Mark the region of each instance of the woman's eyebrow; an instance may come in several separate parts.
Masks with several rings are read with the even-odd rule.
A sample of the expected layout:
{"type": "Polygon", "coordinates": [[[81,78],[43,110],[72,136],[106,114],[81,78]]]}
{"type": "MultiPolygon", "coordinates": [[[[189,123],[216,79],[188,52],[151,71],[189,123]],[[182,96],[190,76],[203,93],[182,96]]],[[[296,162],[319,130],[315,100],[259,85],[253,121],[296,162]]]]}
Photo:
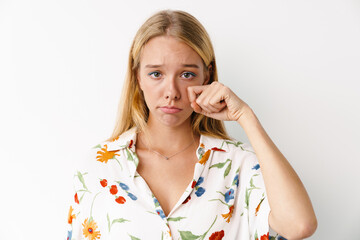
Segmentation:
{"type": "MultiPolygon", "coordinates": [[[[144,66],[146,67],[144,68],[157,68],[162,66],[164,65],[154,65],[148,64],[144,66]]],[[[186,67],[199,68],[199,66],[195,64],[184,64],[181,66],[186,67]]]]}
{"type": "Polygon", "coordinates": [[[188,67],[199,68],[199,66],[195,64],[183,64],[184,67],[188,67]]]}

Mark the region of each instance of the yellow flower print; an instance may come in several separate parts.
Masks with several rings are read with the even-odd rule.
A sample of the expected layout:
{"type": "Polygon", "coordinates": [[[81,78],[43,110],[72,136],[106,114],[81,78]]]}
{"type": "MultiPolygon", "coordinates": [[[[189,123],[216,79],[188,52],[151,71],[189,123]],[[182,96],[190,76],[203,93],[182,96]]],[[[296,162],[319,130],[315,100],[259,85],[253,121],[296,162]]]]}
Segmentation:
{"type": "Polygon", "coordinates": [[[232,216],[233,211],[234,207],[233,204],[231,207],[230,205],[229,212],[230,213],[225,214],[221,214],[224,219],[226,219],[226,223],[227,221],[229,223],[232,216]]]}
{"type": "Polygon", "coordinates": [[[211,151],[212,150],[207,150],[200,160],[199,159],[199,163],[204,165],[207,161],[210,155],[211,151]]]}
{"type": "Polygon", "coordinates": [[[100,231],[96,231],[97,227],[97,225],[94,220],[91,219],[89,222],[88,219],[85,219],[84,223],[82,224],[83,226],[83,235],[89,240],[93,240],[100,239],[101,233],[100,235],[100,231]]]}
{"type": "Polygon", "coordinates": [[[106,143],[102,149],[97,152],[97,158],[96,156],[97,161],[103,162],[106,163],[109,161],[107,160],[114,158],[116,156],[121,156],[115,152],[117,151],[109,151],[108,152],[107,147],[106,143]]]}
{"type": "Polygon", "coordinates": [[[73,219],[77,218],[76,217],[74,213],[73,215],[72,213],[74,209],[73,209],[71,205],[69,210],[68,217],[68,223],[71,224],[72,224],[73,219]]]}

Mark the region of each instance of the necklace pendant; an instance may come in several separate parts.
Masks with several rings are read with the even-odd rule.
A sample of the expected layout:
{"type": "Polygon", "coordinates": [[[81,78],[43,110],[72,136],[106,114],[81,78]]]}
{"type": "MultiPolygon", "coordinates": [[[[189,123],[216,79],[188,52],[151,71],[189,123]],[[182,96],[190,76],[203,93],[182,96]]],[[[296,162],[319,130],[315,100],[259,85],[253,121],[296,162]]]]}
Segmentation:
{"type": "Polygon", "coordinates": [[[169,158],[170,157],[166,157],[165,155],[165,159],[168,160],[169,158]]]}

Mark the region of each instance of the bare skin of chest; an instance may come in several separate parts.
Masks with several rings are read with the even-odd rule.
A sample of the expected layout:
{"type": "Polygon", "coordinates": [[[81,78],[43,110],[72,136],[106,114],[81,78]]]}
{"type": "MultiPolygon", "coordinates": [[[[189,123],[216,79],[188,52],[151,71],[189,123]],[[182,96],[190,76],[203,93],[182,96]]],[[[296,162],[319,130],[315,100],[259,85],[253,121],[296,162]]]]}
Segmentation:
{"type": "Polygon", "coordinates": [[[165,216],[169,216],[168,215],[184,192],[191,181],[193,177],[195,165],[198,160],[196,154],[196,148],[190,148],[188,151],[173,157],[167,160],[163,158],[155,153],[150,153],[146,150],[142,149],[137,149],[136,152],[139,159],[139,163],[137,169],[137,171],[146,182],[153,193],[159,202],[164,212],[165,216]]]}

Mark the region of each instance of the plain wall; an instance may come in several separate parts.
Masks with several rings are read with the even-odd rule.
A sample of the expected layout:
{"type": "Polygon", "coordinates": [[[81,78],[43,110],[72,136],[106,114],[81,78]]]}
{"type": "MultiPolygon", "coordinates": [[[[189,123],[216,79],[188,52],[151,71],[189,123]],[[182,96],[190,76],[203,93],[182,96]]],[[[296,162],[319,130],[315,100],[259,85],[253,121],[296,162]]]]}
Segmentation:
{"type": "MultiPolygon", "coordinates": [[[[0,239],[65,239],[69,202],[72,198],[72,172],[74,163],[85,156],[90,148],[109,137],[114,127],[120,93],[125,75],[130,44],[138,28],[152,14],[161,9],[179,9],[187,11],[199,19],[208,31],[214,45],[219,73],[219,80],[230,88],[252,108],[270,137],[289,161],[302,180],[310,196],[318,218],[318,230],[310,239],[360,239],[360,173],[360,140],[360,107],[360,2],[347,0],[327,1],[208,1],[125,1],[64,0],[54,1],[45,0],[15,1],[0,0],[0,152],[0,183],[1,187],[0,208],[0,239]]],[[[230,134],[241,141],[248,142],[246,135],[238,123],[226,122],[230,134]]]]}

